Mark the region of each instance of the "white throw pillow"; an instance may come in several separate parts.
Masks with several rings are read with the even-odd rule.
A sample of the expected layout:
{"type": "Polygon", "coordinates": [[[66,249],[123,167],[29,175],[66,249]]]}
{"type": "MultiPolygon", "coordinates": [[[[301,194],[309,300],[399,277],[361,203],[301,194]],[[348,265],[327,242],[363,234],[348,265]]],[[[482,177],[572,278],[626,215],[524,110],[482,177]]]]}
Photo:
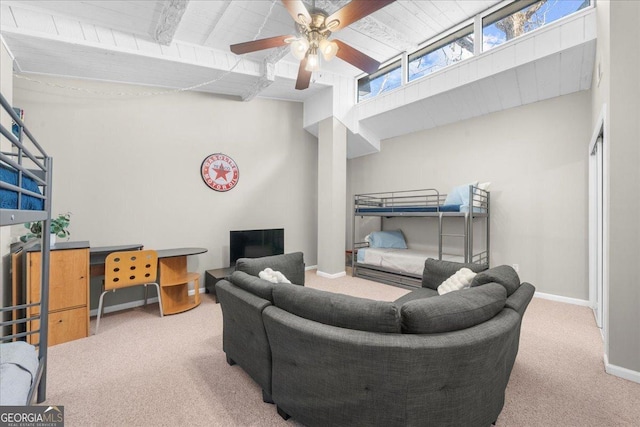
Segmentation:
{"type": "MultiPolygon", "coordinates": [[[[477,194],[481,194],[480,193],[476,191],[476,193],[474,196],[473,206],[476,207],[480,207],[482,204],[481,199],[479,195],[476,195],[477,194]]],[[[477,188],[481,190],[488,191],[490,186],[491,182],[485,182],[477,185],[477,188]]]]}
{"type": "Polygon", "coordinates": [[[274,283],[291,283],[281,272],[272,270],[271,268],[267,268],[260,272],[259,273],[259,277],[264,280],[274,283]]]}
{"type": "Polygon", "coordinates": [[[476,273],[467,268],[462,268],[459,270],[446,280],[439,286],[437,290],[440,296],[452,291],[460,290],[465,288],[469,288],[471,283],[473,279],[476,275],[476,273]]]}

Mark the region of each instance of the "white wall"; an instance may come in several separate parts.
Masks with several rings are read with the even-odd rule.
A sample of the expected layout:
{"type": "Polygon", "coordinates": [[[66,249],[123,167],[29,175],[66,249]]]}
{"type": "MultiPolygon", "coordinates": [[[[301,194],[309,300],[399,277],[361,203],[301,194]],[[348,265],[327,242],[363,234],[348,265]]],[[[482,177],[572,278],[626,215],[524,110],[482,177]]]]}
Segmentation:
{"type": "MultiPolygon", "coordinates": [[[[472,181],[491,182],[491,265],[519,264],[521,279],[535,284],[537,291],[584,300],[588,300],[587,237],[588,157],[587,150],[591,134],[591,101],[589,91],[568,95],[384,141],[380,153],[350,160],[348,164],[349,189],[352,195],[364,192],[389,191],[434,187],[447,193],[452,187],[472,181]]],[[[438,227],[434,220],[425,225],[438,227]]]]}
{"type": "Polygon", "coordinates": [[[317,264],[317,140],[302,128],[302,104],[298,103],[257,99],[247,103],[234,99],[192,92],[147,97],[139,96],[112,96],[112,92],[141,93],[160,89],[84,81],[36,77],[43,82],[87,89],[98,94],[59,88],[15,78],[14,101],[23,108],[30,128],[53,158],[53,215],[72,211],[71,240],[88,240],[93,247],[142,242],[147,248],[202,247],[209,249],[206,254],[189,258],[189,270],[201,272],[205,270],[227,266],[229,259],[229,230],[285,227],[285,252],[303,251],[307,265],[317,264]],[[200,178],[200,166],[205,157],[218,151],[234,158],[240,169],[239,184],[232,190],[223,194],[209,189],[200,178]]]}
{"type": "Polygon", "coordinates": [[[637,24],[640,19],[640,2],[611,2],[610,9],[610,31],[610,51],[609,128],[609,239],[609,351],[608,358],[610,363],[634,372],[633,380],[640,382],[640,289],[637,278],[640,249],[640,226],[639,222],[640,202],[640,83],[638,77],[640,70],[640,31],[637,24]]]}

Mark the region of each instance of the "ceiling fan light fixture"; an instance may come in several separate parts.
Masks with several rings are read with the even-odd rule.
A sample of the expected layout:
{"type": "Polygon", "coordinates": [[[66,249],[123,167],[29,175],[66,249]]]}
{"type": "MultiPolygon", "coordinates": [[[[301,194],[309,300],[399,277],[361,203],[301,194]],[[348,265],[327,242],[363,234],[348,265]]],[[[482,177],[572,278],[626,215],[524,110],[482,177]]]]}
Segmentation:
{"type": "Polygon", "coordinates": [[[292,40],[290,44],[290,49],[295,58],[302,61],[306,55],[309,48],[309,41],[302,37],[298,38],[292,40]]]}
{"type": "Polygon", "coordinates": [[[317,48],[313,47],[309,50],[309,52],[307,57],[307,61],[305,69],[310,72],[319,71],[320,67],[320,59],[318,55],[317,48]]]}
{"type": "Polygon", "coordinates": [[[334,42],[326,39],[322,39],[319,44],[320,50],[322,54],[325,61],[331,61],[336,55],[339,49],[338,45],[334,42]]]}

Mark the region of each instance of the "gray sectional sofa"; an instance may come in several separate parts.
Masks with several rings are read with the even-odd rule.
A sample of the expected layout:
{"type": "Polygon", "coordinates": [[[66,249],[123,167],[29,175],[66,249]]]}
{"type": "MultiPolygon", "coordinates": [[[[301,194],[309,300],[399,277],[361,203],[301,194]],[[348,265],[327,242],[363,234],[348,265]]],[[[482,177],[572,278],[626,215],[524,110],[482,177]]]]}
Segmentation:
{"type": "MultiPolygon", "coordinates": [[[[497,420],[504,403],[504,394],[518,349],[521,319],[534,292],[533,285],[520,282],[516,273],[506,265],[483,271],[476,275],[471,288],[437,296],[437,286],[465,265],[429,259],[425,264],[422,287],[393,302],[376,301],[287,284],[266,282],[247,273],[247,264],[240,265],[227,281],[221,281],[216,285],[224,320],[224,347],[229,363],[237,362],[262,388],[264,400],[276,402],[278,412],[286,419],[289,415],[308,426],[342,425],[419,426],[486,426],[497,420]]],[[[279,268],[293,283],[305,281],[283,270],[292,267],[293,255],[301,259],[302,254],[289,254],[267,260],[261,259],[247,261],[254,268],[279,268]]],[[[466,266],[480,271],[477,265],[466,266]]]]}

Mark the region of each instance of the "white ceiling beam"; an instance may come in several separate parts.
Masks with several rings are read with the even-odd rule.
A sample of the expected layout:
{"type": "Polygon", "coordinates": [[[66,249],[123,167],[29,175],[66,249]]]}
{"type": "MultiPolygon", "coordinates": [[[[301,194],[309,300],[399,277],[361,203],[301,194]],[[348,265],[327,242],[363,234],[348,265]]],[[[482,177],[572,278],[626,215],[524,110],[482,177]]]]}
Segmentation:
{"type": "Polygon", "coordinates": [[[166,0],[163,10],[159,17],[152,36],[154,40],[163,45],[167,46],[171,44],[189,2],[189,0],[166,0]]]}
{"type": "Polygon", "coordinates": [[[273,50],[268,57],[264,59],[261,68],[261,75],[254,85],[241,97],[243,101],[247,102],[252,100],[275,81],[276,73],[275,74],[276,67],[276,63],[282,59],[289,51],[289,46],[283,46],[273,50]]]}

